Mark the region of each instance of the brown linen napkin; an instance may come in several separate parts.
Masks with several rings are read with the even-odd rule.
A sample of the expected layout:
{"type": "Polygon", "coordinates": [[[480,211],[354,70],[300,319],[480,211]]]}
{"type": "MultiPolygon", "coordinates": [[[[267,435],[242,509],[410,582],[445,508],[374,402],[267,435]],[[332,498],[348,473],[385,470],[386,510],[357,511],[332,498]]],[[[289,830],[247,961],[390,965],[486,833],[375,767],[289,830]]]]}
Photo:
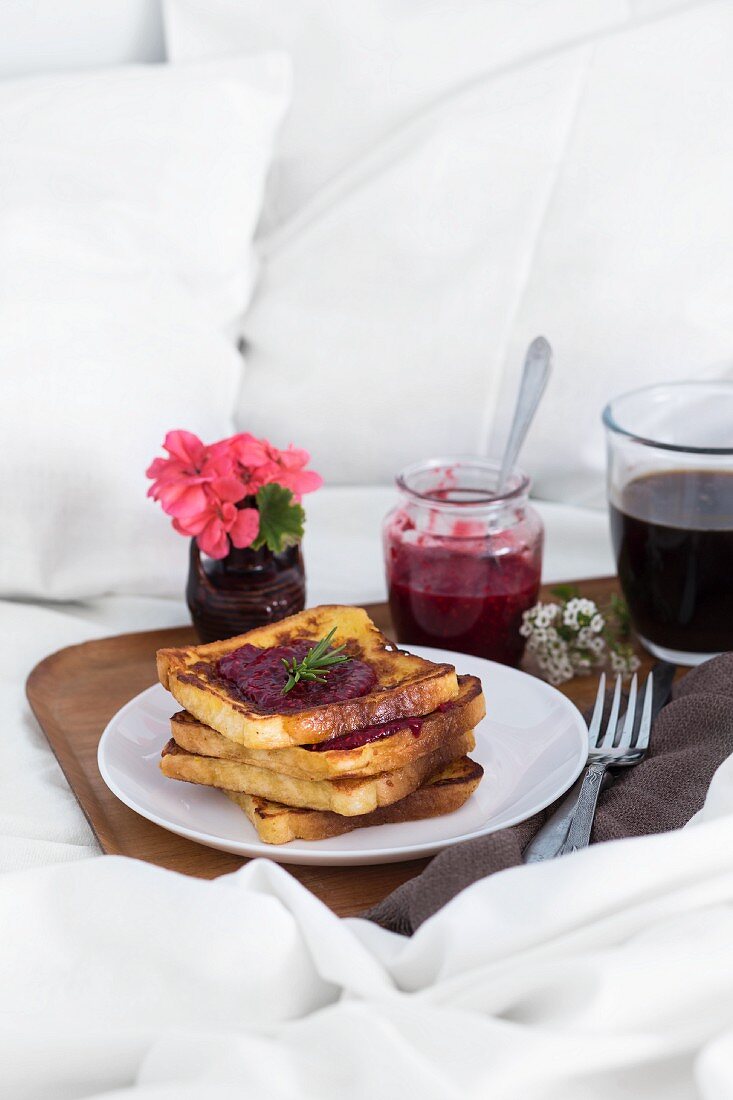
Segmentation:
{"type": "MultiPolygon", "coordinates": [[[[672,701],[661,711],[653,727],[648,756],[638,765],[620,772],[614,784],[601,794],[591,837],[591,843],[672,830],[683,826],[703,805],[714,771],[733,751],[733,652],[708,661],[687,674],[675,687],[672,701]]],[[[522,863],[522,851],[554,809],[553,805],[530,819],[512,828],[459,844],[438,854],[420,875],[401,886],[363,916],[392,931],[409,935],[466,886],[495,872],[522,863]]]]}

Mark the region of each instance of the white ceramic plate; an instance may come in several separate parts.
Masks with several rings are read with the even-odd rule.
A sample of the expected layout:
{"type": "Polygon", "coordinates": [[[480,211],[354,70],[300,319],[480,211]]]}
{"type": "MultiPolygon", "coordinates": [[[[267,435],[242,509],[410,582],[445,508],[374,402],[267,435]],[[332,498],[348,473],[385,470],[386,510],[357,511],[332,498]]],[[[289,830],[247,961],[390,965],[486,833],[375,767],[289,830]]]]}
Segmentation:
{"type": "Polygon", "coordinates": [[[421,647],[410,647],[413,652],[437,662],[455,663],[460,673],[477,675],[482,681],[489,713],[476,729],[477,748],[471,755],[486,771],[478,790],[459,811],[438,818],[358,829],[340,837],[315,842],[295,841],[279,847],[262,843],[244,813],[219,791],[165,778],[158,766],[162,747],[169,738],[169,717],[180,708],[163,686],[155,685],[128,702],[111,720],[99,741],[98,764],[105,783],[128,807],[165,829],[211,847],[249,857],[265,856],[283,863],[323,865],[371,864],[402,861],[433,854],[456,842],[496,831],[528,818],[560,796],[577,778],[587,757],[587,729],[577,708],[553,687],[522,672],[480,658],[421,647]]]}

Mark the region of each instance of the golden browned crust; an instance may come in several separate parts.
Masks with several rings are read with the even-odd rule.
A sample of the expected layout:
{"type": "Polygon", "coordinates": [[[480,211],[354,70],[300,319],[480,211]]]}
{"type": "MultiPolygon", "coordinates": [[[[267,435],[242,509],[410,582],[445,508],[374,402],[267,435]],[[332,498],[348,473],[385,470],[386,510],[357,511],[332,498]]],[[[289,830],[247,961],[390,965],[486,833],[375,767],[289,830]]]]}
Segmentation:
{"type": "Polygon", "coordinates": [[[362,778],[342,778],[331,780],[317,780],[297,778],[239,762],[192,755],[171,741],[164,748],[160,764],[162,772],[170,778],[214,787],[229,791],[238,791],[292,806],[328,811],[347,816],[368,813],[406,797],[436,771],[470,751],[475,745],[474,734],[470,731],[444,742],[435,750],[398,769],[362,778]]]}
{"type": "Polygon", "coordinates": [[[485,714],[485,703],[479,679],[472,676],[458,676],[458,694],[445,711],[438,710],[424,718],[418,734],[413,733],[408,726],[380,740],[347,750],[325,749],[315,752],[298,746],[270,750],[254,749],[236,743],[201,723],[185,711],[179,712],[171,718],[171,731],[176,744],[193,754],[243,762],[300,778],[321,779],[371,775],[401,767],[439,747],[442,742],[477,726],[485,714]]]}
{"type": "Polygon", "coordinates": [[[463,806],[479,785],[483,774],[482,767],[466,756],[452,763],[429,779],[424,785],[400,801],[361,816],[344,817],[334,813],[295,808],[239,792],[225,792],[245,813],[256,829],[261,840],[271,844],[284,844],[296,839],[314,841],[336,836],[355,829],[434,817],[454,812],[463,806]]]}
{"type": "Polygon", "coordinates": [[[455,697],[458,690],[455,668],[448,664],[436,664],[400,650],[379,631],[362,608],[324,605],[225,641],[158,651],[157,664],[160,681],[193,717],[236,743],[257,749],[274,749],[303,744],[314,744],[356,729],[397,719],[428,714],[455,697]],[[345,644],[347,654],[369,663],[378,678],[376,688],[364,696],[303,711],[274,714],[261,713],[235,697],[215,675],[215,663],[224,654],[247,644],[268,648],[292,643],[296,640],[319,640],[335,627],[334,645],[345,644]]]}

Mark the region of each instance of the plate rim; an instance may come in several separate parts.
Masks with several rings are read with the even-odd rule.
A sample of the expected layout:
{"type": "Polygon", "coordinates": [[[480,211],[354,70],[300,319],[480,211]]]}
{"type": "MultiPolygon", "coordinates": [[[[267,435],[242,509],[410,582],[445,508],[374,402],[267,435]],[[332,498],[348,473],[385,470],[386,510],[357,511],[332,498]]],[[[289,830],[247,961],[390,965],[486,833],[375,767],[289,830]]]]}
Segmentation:
{"type": "MultiPolygon", "coordinates": [[[[97,764],[101,777],[108,788],[121,802],[138,815],[169,832],[205,846],[249,859],[266,858],[283,864],[334,866],[373,865],[407,861],[432,856],[449,847],[515,826],[542,810],[565,794],[581,773],[587,759],[587,726],[577,705],[567,696],[545,681],[522,670],[472,655],[468,655],[485,663],[492,669],[499,669],[501,674],[531,679],[547,695],[561,701],[577,717],[578,753],[569,781],[549,797],[540,801],[529,814],[519,813],[497,826],[480,827],[456,836],[419,844],[395,846],[383,849],[358,849],[354,851],[334,851],[291,849],[289,845],[270,845],[260,840],[237,842],[227,840],[207,832],[172,823],[154,812],[143,808],[115,782],[106,765],[105,756],[107,742],[114,734],[113,727],[124,714],[146,696],[165,688],[159,683],[154,683],[123,704],[108,721],[100,737],[97,749],[97,764]]],[[[411,646],[409,651],[432,660],[443,659],[448,651],[431,647],[411,646]]]]}

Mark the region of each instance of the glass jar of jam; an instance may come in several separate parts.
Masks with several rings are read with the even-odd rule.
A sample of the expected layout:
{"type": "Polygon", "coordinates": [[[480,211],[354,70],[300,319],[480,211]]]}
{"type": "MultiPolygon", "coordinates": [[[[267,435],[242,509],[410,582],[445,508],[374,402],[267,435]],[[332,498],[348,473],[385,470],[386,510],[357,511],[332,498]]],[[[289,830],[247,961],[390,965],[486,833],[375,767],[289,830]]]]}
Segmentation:
{"type": "Polygon", "coordinates": [[[518,665],[524,651],[524,640],[519,632],[523,612],[536,603],[540,585],[544,530],[541,519],[528,502],[529,478],[514,469],[503,493],[497,493],[498,465],[482,458],[434,459],[407,467],[396,479],[401,500],[385,519],[383,531],[385,562],[391,612],[398,641],[443,648],[473,654],[510,665],[518,665]]]}

